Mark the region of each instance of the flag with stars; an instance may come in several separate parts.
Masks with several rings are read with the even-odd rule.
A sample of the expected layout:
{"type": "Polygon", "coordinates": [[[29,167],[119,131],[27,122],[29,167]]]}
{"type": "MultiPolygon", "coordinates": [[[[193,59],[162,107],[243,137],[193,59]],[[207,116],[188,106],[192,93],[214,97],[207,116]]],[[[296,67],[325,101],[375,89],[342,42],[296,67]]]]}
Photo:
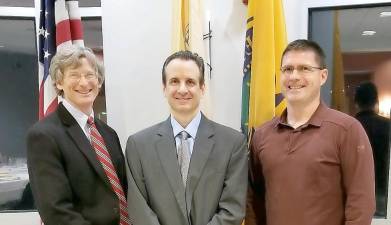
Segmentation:
{"type": "Polygon", "coordinates": [[[39,120],[55,110],[58,104],[57,94],[54,88],[52,80],[49,74],[49,67],[52,58],[58,49],[74,44],[84,46],[82,25],[79,10],[78,1],[72,0],[41,0],[40,13],[40,18],[38,34],[38,46],[39,74],[39,120]]]}
{"type": "Polygon", "coordinates": [[[279,82],[280,78],[280,63],[282,53],[287,44],[286,35],[284,14],[281,0],[274,1],[266,0],[259,0],[255,1],[249,1],[248,6],[248,11],[247,28],[245,46],[245,56],[243,72],[244,73],[242,87],[242,103],[241,126],[242,132],[250,137],[254,128],[271,119],[276,115],[280,115],[284,109],[286,104],[281,92],[281,88],[279,82]]]}

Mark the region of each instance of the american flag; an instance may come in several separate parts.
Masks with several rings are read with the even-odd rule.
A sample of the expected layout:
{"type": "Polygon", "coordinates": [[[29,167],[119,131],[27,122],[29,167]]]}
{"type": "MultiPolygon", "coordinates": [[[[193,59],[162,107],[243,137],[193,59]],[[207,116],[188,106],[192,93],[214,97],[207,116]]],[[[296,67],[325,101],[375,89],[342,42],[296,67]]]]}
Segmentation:
{"type": "Polygon", "coordinates": [[[39,68],[39,119],[41,119],[48,114],[56,109],[58,102],[57,96],[51,79],[49,73],[49,66],[52,58],[57,50],[73,44],[75,45],[84,46],[83,35],[83,31],[79,9],[78,1],[74,0],[41,0],[40,17],[39,28],[38,32],[39,46],[38,50],[39,68]]]}

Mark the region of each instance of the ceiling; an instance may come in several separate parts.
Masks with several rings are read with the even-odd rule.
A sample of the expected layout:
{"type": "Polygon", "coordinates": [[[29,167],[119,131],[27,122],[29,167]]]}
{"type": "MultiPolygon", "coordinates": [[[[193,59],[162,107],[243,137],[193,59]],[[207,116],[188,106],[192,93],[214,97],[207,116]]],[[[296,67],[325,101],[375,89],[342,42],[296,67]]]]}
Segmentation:
{"type": "Polygon", "coordinates": [[[360,8],[352,9],[348,9],[338,10],[339,16],[339,23],[341,43],[342,52],[362,52],[391,51],[391,16],[387,17],[380,17],[380,12],[391,12],[391,6],[387,6],[383,7],[360,8]],[[372,36],[363,36],[362,32],[366,30],[372,30],[377,32],[372,36]]]}

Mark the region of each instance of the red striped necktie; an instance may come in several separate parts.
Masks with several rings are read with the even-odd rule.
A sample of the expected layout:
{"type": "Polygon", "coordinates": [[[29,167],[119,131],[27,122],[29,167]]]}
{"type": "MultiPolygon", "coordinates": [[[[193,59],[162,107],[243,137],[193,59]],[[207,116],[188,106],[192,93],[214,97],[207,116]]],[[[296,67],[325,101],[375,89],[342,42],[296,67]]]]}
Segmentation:
{"type": "Polygon", "coordinates": [[[129,217],[128,215],[127,204],[124,192],[121,184],[118,177],[117,173],[113,164],[109,153],[102,137],[98,131],[96,127],[94,122],[93,117],[89,117],[87,122],[90,126],[90,132],[91,144],[93,147],[97,156],[97,157],[101,164],[107,177],[108,178],[113,189],[119,200],[120,216],[120,225],[130,225],[129,217]]]}

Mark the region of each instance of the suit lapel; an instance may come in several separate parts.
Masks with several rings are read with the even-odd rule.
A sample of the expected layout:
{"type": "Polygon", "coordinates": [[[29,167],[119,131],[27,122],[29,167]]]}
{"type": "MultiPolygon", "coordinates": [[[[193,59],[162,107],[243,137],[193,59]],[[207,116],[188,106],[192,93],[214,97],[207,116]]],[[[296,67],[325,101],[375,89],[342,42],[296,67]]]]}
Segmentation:
{"type": "Polygon", "coordinates": [[[111,188],[111,184],[110,184],[104,171],[99,161],[96,156],[96,154],[91,145],[89,141],[82,130],[79,125],[70,113],[66,109],[61,102],[58,107],[58,111],[59,117],[63,123],[66,127],[66,131],[69,135],[79,150],[84,154],[86,158],[98,175],[104,182],[107,185],[111,188]]]}
{"type": "Polygon", "coordinates": [[[202,115],[202,117],[197,133],[192,153],[189,169],[187,181],[186,194],[186,200],[188,212],[190,213],[193,194],[195,189],[202,174],[203,169],[206,163],[215,143],[213,139],[214,134],[214,130],[211,122],[202,115]]]}
{"type": "Polygon", "coordinates": [[[181,175],[179,171],[179,167],[177,159],[176,150],[175,140],[173,134],[170,118],[161,124],[163,125],[158,129],[157,134],[158,137],[155,143],[155,148],[161,162],[161,164],[166,174],[173,192],[184,216],[187,218],[185,196],[185,190],[182,182],[181,175]]]}

